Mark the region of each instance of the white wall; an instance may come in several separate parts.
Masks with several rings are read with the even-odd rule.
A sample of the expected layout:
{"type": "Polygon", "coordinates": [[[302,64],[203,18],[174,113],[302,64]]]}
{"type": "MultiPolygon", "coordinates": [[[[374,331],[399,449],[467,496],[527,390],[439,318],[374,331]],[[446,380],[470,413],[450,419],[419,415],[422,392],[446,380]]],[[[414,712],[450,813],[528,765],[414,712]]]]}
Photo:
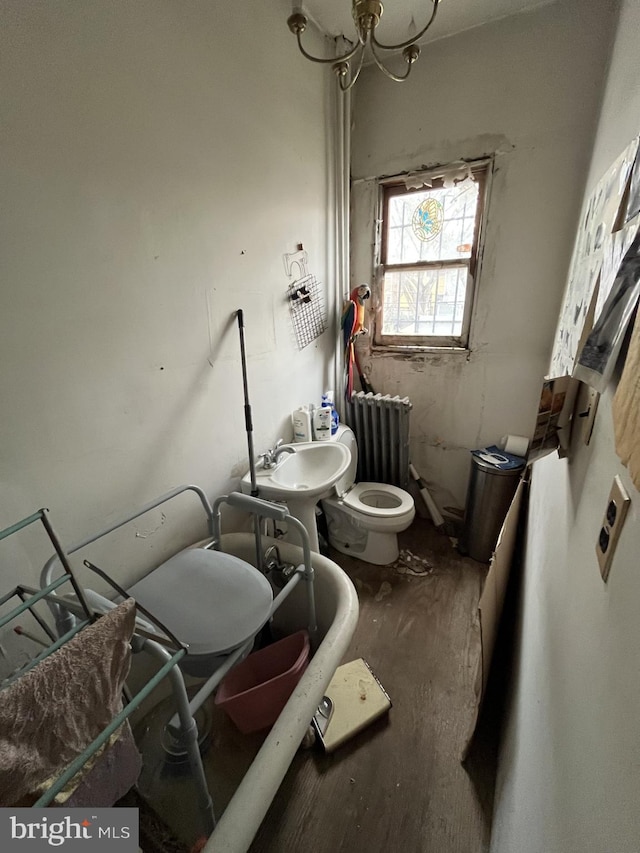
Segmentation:
{"type": "Polygon", "coordinates": [[[612,2],[563,0],[427,45],[406,84],[390,83],[376,68],[367,68],[356,86],[353,140],[353,284],[371,280],[375,187],[370,178],[496,153],[496,167],[489,204],[484,256],[470,338],[470,354],[450,353],[434,356],[369,355],[372,383],[379,392],[406,395],[413,401],[411,451],[415,465],[433,487],[438,504],[463,506],[470,463],[469,450],[497,440],[505,433],[530,435],[548,360],[581,197],[600,91],[612,2]]]}
{"type": "MultiPolygon", "coordinates": [[[[213,498],[238,484],[238,476],[248,468],[238,334],[232,312],[244,308],[256,453],[290,430],[288,412],[332,384],[333,328],[300,353],[295,343],[285,296],[287,286],[282,257],[301,241],[308,251],[311,271],[326,285],[329,317],[334,313],[333,281],[331,148],[327,132],[329,76],[301,58],[285,22],[290,9],[285,2],[179,0],[2,0],[3,154],[0,349],[1,378],[0,528],[46,504],[63,539],[69,544],[181,482],[198,482],[213,498]]],[[[108,545],[101,562],[125,581],[149,567],[161,551],[172,550],[205,530],[197,503],[186,497],[166,522],[158,510],[127,531],[118,547],[108,545]]],[[[24,559],[16,574],[35,581],[42,550],[11,544],[24,559]]]]}
{"type": "MultiPolygon", "coordinates": [[[[640,552],[640,496],[615,454],[611,412],[612,389],[601,400],[590,447],[576,444],[570,463],[550,456],[534,466],[522,607],[521,635],[516,657],[516,675],[504,742],[500,754],[492,846],[493,853],[637,853],[640,845],[640,730],[638,726],[640,679],[638,670],[640,578],[637,559],[640,552]],[[632,501],[606,586],[600,578],[594,548],[611,483],[615,474],[621,475],[632,501]]],[[[640,30],[640,5],[634,0],[624,0],[588,179],[587,194],[630,140],[640,132],[640,77],[637,60],[637,35],[640,30]]]]}

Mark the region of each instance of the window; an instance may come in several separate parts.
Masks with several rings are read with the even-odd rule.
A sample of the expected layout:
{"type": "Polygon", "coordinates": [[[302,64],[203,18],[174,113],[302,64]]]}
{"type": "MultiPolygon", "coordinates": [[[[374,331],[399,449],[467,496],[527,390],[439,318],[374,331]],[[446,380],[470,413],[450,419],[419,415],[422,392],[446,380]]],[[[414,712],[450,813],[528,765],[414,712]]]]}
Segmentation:
{"type": "Polygon", "coordinates": [[[376,344],[391,347],[467,347],[475,279],[478,264],[480,227],[485,193],[488,161],[437,169],[408,177],[380,181],[381,227],[378,244],[377,283],[380,310],[377,315],[374,338],[376,344]]]}

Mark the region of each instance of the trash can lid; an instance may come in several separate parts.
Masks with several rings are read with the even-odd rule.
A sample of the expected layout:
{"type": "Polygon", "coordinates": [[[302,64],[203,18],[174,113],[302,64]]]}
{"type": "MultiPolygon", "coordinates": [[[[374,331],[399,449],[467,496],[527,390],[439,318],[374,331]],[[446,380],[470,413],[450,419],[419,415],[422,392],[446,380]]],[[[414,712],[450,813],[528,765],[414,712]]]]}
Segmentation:
{"type": "Polygon", "coordinates": [[[482,448],[471,451],[474,462],[478,467],[496,474],[513,474],[522,470],[526,464],[526,460],[522,457],[516,456],[501,449],[494,445],[482,448]]]}

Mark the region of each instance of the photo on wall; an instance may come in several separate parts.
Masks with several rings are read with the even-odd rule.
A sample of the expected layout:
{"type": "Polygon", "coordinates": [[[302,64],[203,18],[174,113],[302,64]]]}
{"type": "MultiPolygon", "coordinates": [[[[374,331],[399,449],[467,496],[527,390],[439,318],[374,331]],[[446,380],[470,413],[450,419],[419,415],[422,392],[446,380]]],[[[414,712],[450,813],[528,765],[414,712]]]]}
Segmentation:
{"type": "Polygon", "coordinates": [[[597,281],[604,261],[617,268],[616,259],[611,257],[611,253],[619,252],[619,240],[612,245],[610,241],[615,229],[620,227],[620,209],[626,194],[638,150],[638,138],[635,138],[613,163],[591,193],[583,210],[572,256],[563,305],[559,319],[548,373],[548,377],[561,377],[572,373],[585,328],[588,328],[588,316],[597,281]]]}
{"type": "Polygon", "coordinates": [[[567,409],[573,407],[573,384],[570,376],[564,376],[543,382],[535,428],[527,459],[530,463],[555,451],[561,449],[560,431],[566,419],[567,409]]]}
{"type": "Polygon", "coordinates": [[[638,221],[627,224],[619,231],[609,235],[603,248],[603,255],[595,309],[595,318],[599,317],[616,279],[621,265],[632,244],[638,230],[638,221]]]}
{"type": "Polygon", "coordinates": [[[635,238],[623,259],[603,308],[587,338],[572,376],[602,393],[605,389],[611,378],[626,330],[637,304],[640,293],[640,233],[636,233],[635,238]]]}
{"type": "Polygon", "coordinates": [[[640,151],[636,154],[630,184],[629,194],[625,219],[627,223],[637,216],[640,212],[640,151]]]}

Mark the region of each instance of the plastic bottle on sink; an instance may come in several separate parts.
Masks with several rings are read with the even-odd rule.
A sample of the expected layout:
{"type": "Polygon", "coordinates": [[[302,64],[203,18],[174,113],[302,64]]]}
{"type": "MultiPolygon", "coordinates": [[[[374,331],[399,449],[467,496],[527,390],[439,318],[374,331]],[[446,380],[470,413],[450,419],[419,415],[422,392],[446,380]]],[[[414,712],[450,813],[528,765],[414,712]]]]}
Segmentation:
{"type": "Polygon", "coordinates": [[[292,421],[294,442],[309,442],[313,440],[312,419],[311,412],[309,406],[301,406],[292,413],[292,421]]]}
{"type": "Polygon", "coordinates": [[[331,440],[332,412],[331,404],[325,395],[323,394],[321,406],[315,409],[313,420],[314,432],[314,439],[318,441],[331,440]]]}

